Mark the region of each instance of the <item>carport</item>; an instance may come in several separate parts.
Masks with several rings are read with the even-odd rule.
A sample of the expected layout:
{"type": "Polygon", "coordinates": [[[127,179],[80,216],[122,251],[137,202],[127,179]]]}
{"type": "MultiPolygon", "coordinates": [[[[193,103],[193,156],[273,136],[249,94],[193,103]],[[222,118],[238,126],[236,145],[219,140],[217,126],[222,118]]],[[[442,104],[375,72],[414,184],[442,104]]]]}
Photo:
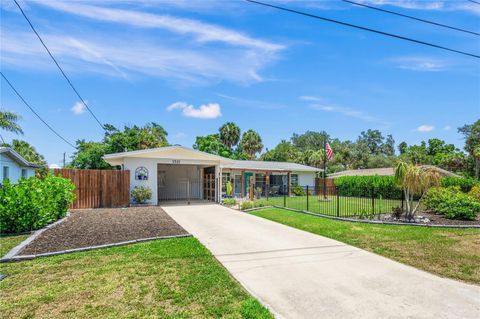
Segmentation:
{"type": "Polygon", "coordinates": [[[160,148],[126,152],[105,155],[104,158],[110,165],[119,166],[124,170],[130,170],[130,191],[136,186],[149,187],[152,191],[152,198],[148,203],[153,204],[169,201],[183,201],[200,200],[219,201],[218,190],[219,184],[218,180],[221,173],[220,165],[232,164],[233,160],[180,146],[169,146],[160,148]]]}

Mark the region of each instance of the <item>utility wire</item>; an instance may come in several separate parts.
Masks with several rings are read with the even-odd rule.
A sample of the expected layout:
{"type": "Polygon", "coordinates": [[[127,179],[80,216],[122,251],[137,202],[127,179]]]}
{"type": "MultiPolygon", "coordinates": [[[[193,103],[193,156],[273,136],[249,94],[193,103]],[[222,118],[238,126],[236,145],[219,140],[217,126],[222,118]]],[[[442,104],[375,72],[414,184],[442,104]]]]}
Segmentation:
{"type": "Polygon", "coordinates": [[[480,5],[480,2],[472,0],[466,0],[473,3],[478,4],[480,5]]]}
{"type": "Polygon", "coordinates": [[[25,13],[20,5],[17,1],[18,0],[13,0],[16,4],[20,10],[23,16],[26,20],[30,26],[33,31],[36,35],[58,68],[70,86],[76,94],[85,107],[103,129],[105,130],[104,126],[99,120],[93,112],[88,106],[75,87],[57,61],[54,57],[51,52],[46,45],[25,13]]]}
{"type": "Polygon", "coordinates": [[[0,73],[3,78],[10,87],[22,101],[48,128],[56,135],[65,142],[69,145],[74,148],[76,148],[76,147],[62,136],[47,123],[30,105],[15,88],[2,72],[0,70],[0,73]]]}
{"type": "Polygon", "coordinates": [[[286,8],[261,2],[253,0],[246,0],[246,1],[257,4],[277,9],[284,11],[301,15],[313,18],[346,26],[387,36],[415,43],[437,48],[440,49],[480,59],[480,55],[454,49],[415,39],[386,32],[378,30],[360,26],[341,21],[323,17],[316,15],[308,13],[286,8]]]}
{"type": "Polygon", "coordinates": [[[344,2],[363,7],[383,12],[388,13],[399,16],[426,23],[442,27],[458,31],[480,36],[480,33],[464,29],[451,26],[440,23],[419,18],[404,14],[372,6],[365,4],[352,1],[348,0],[341,0],[344,2]]]}

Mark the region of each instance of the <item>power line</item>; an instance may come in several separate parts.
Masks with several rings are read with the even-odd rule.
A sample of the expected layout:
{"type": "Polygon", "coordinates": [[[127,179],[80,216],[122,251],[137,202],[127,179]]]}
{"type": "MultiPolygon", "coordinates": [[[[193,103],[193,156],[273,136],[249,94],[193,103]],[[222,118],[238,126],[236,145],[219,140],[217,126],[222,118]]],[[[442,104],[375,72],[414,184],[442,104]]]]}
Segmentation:
{"type": "Polygon", "coordinates": [[[68,77],[57,61],[52,54],[40,36],[31,22],[28,18],[20,5],[17,1],[18,0],[13,0],[16,4],[20,10],[22,14],[30,26],[33,31],[36,35],[48,53],[60,71],[70,86],[76,94],[85,107],[103,129],[105,130],[104,126],[99,120],[93,112],[88,106],[68,77]]]}
{"type": "Polygon", "coordinates": [[[440,23],[419,18],[404,14],[372,6],[365,4],[352,1],[348,0],[341,0],[344,2],[363,7],[395,15],[411,19],[438,26],[458,31],[480,36],[480,33],[464,29],[451,26],[440,23]]]}
{"type": "Polygon", "coordinates": [[[476,58],[480,58],[480,55],[478,55],[446,47],[415,39],[394,34],[378,30],[360,26],[341,21],[323,17],[316,15],[308,13],[286,8],[265,3],[257,1],[251,0],[246,0],[246,1],[257,4],[297,14],[313,18],[342,25],[371,32],[391,37],[415,43],[437,48],[440,49],[476,58]]]}
{"type": "Polygon", "coordinates": [[[65,142],[69,145],[74,148],[76,148],[76,147],[62,136],[47,123],[26,101],[22,96],[15,88],[2,72],[0,70],[0,73],[3,78],[11,88],[22,101],[47,127],[56,135],[65,142]]]}
{"type": "Polygon", "coordinates": [[[478,4],[480,5],[480,2],[472,0],[466,0],[473,3],[478,4]]]}

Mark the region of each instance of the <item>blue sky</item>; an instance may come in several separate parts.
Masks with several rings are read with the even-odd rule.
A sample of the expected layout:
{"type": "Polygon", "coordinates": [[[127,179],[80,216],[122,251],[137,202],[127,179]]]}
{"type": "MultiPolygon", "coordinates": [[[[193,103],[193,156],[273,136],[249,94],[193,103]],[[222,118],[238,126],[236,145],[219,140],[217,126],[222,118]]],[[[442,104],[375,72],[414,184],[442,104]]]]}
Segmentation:
{"type": "MultiPolygon", "coordinates": [[[[169,143],[191,146],[197,136],[215,132],[225,121],[234,121],[245,131],[252,128],[260,133],[266,147],[272,148],[282,139],[289,139],[293,132],[301,133],[307,130],[325,130],[335,137],[354,140],[362,130],[373,128],[394,136],[396,142],[416,143],[429,138],[438,137],[463,148],[463,143],[455,128],[480,118],[480,63],[477,59],[283,12],[240,1],[93,1],[22,1],[21,5],[59,62],[64,68],[88,104],[101,121],[118,126],[156,122],[167,128],[169,143]]],[[[11,0],[3,0],[1,6],[1,69],[32,106],[68,140],[100,140],[103,135],[101,128],[83,108],[11,0]]],[[[480,54],[480,37],[433,26],[336,1],[285,1],[273,3],[474,53],[480,54]]],[[[467,1],[357,0],[384,8],[480,32],[480,5],[467,1]]],[[[23,138],[34,145],[50,164],[59,163],[65,151],[69,156],[75,151],[51,133],[18,99],[2,80],[1,87],[1,107],[22,114],[23,138]]],[[[17,137],[1,132],[6,141],[17,137]]]]}

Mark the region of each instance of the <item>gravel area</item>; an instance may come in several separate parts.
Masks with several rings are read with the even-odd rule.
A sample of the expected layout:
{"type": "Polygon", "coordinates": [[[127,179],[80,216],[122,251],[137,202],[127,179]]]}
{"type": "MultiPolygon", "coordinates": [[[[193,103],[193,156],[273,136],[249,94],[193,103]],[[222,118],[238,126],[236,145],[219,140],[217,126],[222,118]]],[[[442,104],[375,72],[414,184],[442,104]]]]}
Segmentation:
{"type": "Polygon", "coordinates": [[[116,243],[121,242],[138,239],[162,236],[186,235],[188,233],[169,216],[162,208],[156,207],[138,207],[103,209],[97,209],[75,210],[71,212],[71,216],[61,223],[47,230],[23,249],[19,255],[28,255],[59,251],[69,249],[116,243]]]}

